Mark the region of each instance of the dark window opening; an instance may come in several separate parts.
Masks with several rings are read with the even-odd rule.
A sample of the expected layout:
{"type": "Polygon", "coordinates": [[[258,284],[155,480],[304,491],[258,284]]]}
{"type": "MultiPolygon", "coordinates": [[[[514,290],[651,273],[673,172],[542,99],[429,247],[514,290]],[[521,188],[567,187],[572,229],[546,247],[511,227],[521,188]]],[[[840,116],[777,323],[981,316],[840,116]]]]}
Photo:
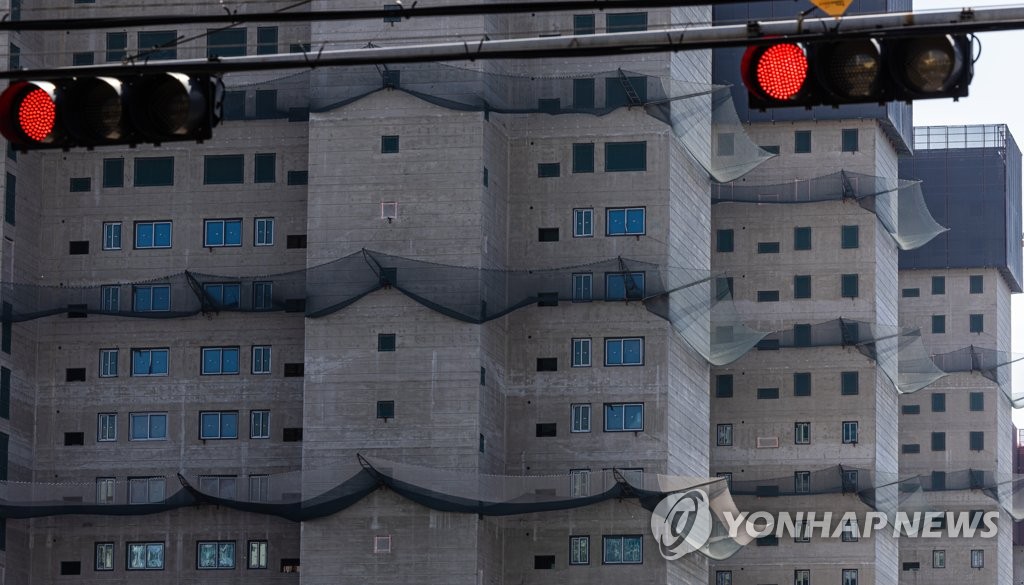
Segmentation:
{"type": "Polygon", "coordinates": [[[60,561],[60,575],[81,575],[81,561],[60,561]]]}
{"type": "Polygon", "coordinates": [[[76,382],[80,381],[84,382],[86,379],[86,368],[66,368],[66,382],[76,382]]]}
{"type": "Polygon", "coordinates": [[[84,432],[65,432],[64,435],[64,446],[77,446],[84,445],[84,432]]]}
{"type": "Polygon", "coordinates": [[[283,429],[283,435],[282,440],[285,442],[301,442],[303,438],[303,429],[300,427],[289,427],[283,429]]]}
{"type": "Polygon", "coordinates": [[[559,228],[539,228],[538,233],[538,242],[555,242],[559,241],[559,228]]]}
{"type": "Polygon", "coordinates": [[[557,436],[557,423],[537,423],[536,426],[536,437],[553,437],[557,436]]]}
{"type": "Polygon", "coordinates": [[[286,235],[286,248],[291,249],[303,249],[307,247],[307,234],[301,234],[299,235],[286,235]]]}
{"type": "Polygon", "coordinates": [[[392,352],[396,351],[396,334],[378,334],[378,352],[392,352]]]}
{"type": "Polygon", "coordinates": [[[304,363],[286,363],[284,366],[284,377],[304,377],[304,363]]]}
{"type": "Polygon", "coordinates": [[[553,569],[555,564],[555,555],[539,555],[534,557],[534,570],[546,570],[553,569]]]}
{"type": "Polygon", "coordinates": [[[559,305],[558,292],[545,292],[537,294],[538,301],[537,305],[540,307],[555,307],[559,305]]]}
{"type": "Polygon", "coordinates": [[[378,401],[376,406],[377,418],[384,419],[393,419],[395,416],[395,401],[378,401]]]}
{"type": "Polygon", "coordinates": [[[557,358],[537,358],[536,363],[536,371],[541,372],[557,371],[557,358]]]}
{"type": "Polygon", "coordinates": [[[89,241],[69,241],[69,255],[82,255],[89,254],[89,241]]]}

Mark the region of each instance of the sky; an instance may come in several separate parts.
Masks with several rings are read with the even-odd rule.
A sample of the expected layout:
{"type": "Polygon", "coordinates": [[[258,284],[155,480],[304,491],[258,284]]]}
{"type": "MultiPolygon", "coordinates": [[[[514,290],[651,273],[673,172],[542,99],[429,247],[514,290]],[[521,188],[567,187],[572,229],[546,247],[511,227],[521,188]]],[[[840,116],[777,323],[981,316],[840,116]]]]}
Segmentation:
{"type": "MultiPolygon", "coordinates": [[[[955,103],[952,99],[915,101],[913,114],[915,126],[939,125],[992,124],[1006,123],[1019,146],[1024,145],[1024,101],[1016,92],[1024,92],[1024,76],[1020,74],[1024,66],[1024,30],[978,34],[981,44],[981,55],[975,66],[975,76],[969,88],[969,96],[955,103]]],[[[914,0],[915,11],[929,11],[935,9],[956,9],[966,7],[978,8],[1011,5],[1024,6],[1024,0],[914,0]]],[[[1013,326],[1013,352],[1024,356],[1024,294],[1014,295],[1012,304],[1013,326]]],[[[1013,370],[1014,388],[1024,388],[1024,365],[1013,370]]],[[[1014,411],[1014,420],[1019,428],[1024,428],[1024,409],[1014,411]]]]}

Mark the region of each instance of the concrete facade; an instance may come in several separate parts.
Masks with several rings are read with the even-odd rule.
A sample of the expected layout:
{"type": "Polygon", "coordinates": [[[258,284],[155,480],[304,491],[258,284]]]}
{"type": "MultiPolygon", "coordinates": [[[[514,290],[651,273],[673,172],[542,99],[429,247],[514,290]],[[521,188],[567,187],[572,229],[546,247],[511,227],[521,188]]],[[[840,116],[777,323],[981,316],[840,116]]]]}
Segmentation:
{"type": "MultiPolygon", "coordinates": [[[[12,349],[0,361],[12,370],[12,416],[0,426],[10,436],[9,480],[112,486],[113,504],[132,502],[143,479],[174,493],[178,475],[245,498],[268,475],[272,491],[313,495],[359,470],[355,454],[471,474],[560,474],[589,469],[595,482],[611,467],[693,476],[708,475],[708,366],[665,322],[636,303],[598,302],[527,308],[482,325],[460,322],[418,304],[394,290],[379,290],[340,312],[312,320],[295,313],[225,313],[156,320],[89,315],[85,320],[56,316],[14,324],[12,349]],[[644,360],[634,367],[605,366],[606,338],[641,338],[644,360]],[[606,404],[643,404],[643,430],[623,433],[605,427],[606,404]],[[238,348],[238,374],[204,376],[202,349],[238,348]],[[203,439],[200,413],[237,415],[237,439],[203,439]],[[132,367],[137,350],[167,349],[167,375],[139,377],[132,367]],[[166,417],[166,436],[142,442],[134,425],[141,414],[166,417]],[[592,339],[592,366],[572,368],[572,339],[592,339]],[[590,405],[592,427],[571,433],[571,405],[590,405]],[[377,418],[378,401],[395,401],[394,418],[377,418]],[[379,352],[378,336],[395,335],[395,352],[379,352]],[[538,358],[557,358],[558,372],[537,371],[538,358]],[[257,429],[252,412],[269,412],[269,430],[257,429]],[[536,437],[538,424],[556,424],[555,437],[536,437]],[[253,351],[271,350],[269,374],[253,351]],[[69,369],[85,368],[85,381],[70,382],[69,369]],[[104,361],[117,349],[117,371],[104,361]]],[[[550,268],[620,257],[709,270],[709,183],[669,126],[634,107],[602,116],[464,112],[385,89],[338,107],[321,107],[347,80],[339,71],[234,74],[224,80],[233,111],[208,143],[74,152],[19,153],[3,162],[17,181],[17,219],[3,225],[5,281],[66,286],[139,282],[186,270],[200,274],[273,274],[317,266],[364,248],[444,265],[486,268],[550,268]],[[643,143],[645,165],[634,172],[606,172],[605,143],[643,143]],[[637,236],[607,235],[607,208],[644,208],[646,229],[637,236]],[[172,222],[171,247],[145,250],[132,245],[137,223],[172,222]],[[241,220],[241,246],[204,246],[204,221],[241,220]],[[218,155],[242,155],[244,171],[240,179],[212,185],[203,168],[218,155]],[[173,157],[173,175],[166,186],[144,187],[138,159],[173,157]],[[573,144],[594,144],[593,173],[573,171],[573,144]],[[573,210],[593,209],[593,237],[574,237],[573,210]],[[104,225],[121,222],[121,248],[105,250],[104,225]],[[256,242],[256,221],[273,218],[274,242],[256,242]],[[538,164],[561,163],[561,177],[538,177],[538,164]],[[538,242],[541,228],[559,228],[560,242],[538,242]],[[382,136],[398,136],[398,153],[382,152],[382,136]],[[381,203],[398,203],[398,217],[383,221],[381,203]],[[89,241],[89,254],[68,254],[70,242],[89,241]],[[109,170],[121,164],[120,181],[109,170]]],[[[577,510],[502,519],[435,511],[380,491],[339,514],[299,524],[263,515],[203,508],[124,518],[59,516],[7,521],[4,583],[131,582],[143,575],[151,583],[423,583],[596,582],[625,579],[648,583],[703,582],[707,569],[702,556],[668,564],[649,535],[649,516],[630,502],[612,502],[577,510]],[[642,563],[604,564],[603,541],[620,534],[643,538],[642,563]],[[229,570],[203,570],[197,557],[202,542],[234,545],[229,570]],[[135,571],[128,547],[149,542],[161,551],[159,570],[135,571]],[[572,537],[589,536],[589,558],[569,564],[572,537]],[[114,549],[111,570],[96,565],[98,546],[114,549]],[[266,563],[248,555],[253,542],[266,544],[266,563]],[[375,553],[376,536],[390,536],[391,553],[375,553]],[[555,557],[551,569],[538,571],[538,558],[555,557]]],[[[446,39],[519,36],[524,30],[571,34],[573,14],[246,28],[246,53],[296,51],[298,43],[335,48],[415,42],[443,30],[446,39]]],[[[520,91],[503,73],[523,78],[554,72],[597,77],[597,108],[619,67],[662,81],[710,82],[709,52],[571,62],[491,63],[473,93],[520,91]]],[[[23,66],[99,63],[147,48],[135,30],[59,35],[14,34],[23,66]]],[[[142,14],[144,8],[25,2],[22,18],[142,14]]],[[[648,27],[709,21],[709,7],[648,12],[648,27]]],[[[710,148],[710,109],[692,138],[688,148],[710,148]]],[[[178,58],[207,56],[203,38],[177,47],[178,58]]],[[[366,4],[314,2],[313,9],[360,8],[366,4]]],[[[207,29],[180,27],[170,37],[190,37],[207,29]]],[[[131,303],[136,289],[124,284],[120,303],[131,303]]],[[[534,95],[528,99],[555,98],[572,104],[573,95],[534,95]]],[[[606,30],[606,14],[596,13],[595,30],[606,30]]]]}
{"type": "MultiPolygon", "coordinates": [[[[732,481],[796,484],[798,475],[810,472],[808,491],[825,490],[824,480],[837,487],[842,480],[821,475],[838,464],[875,478],[897,475],[895,407],[897,390],[880,367],[852,347],[802,347],[768,351],[753,351],[727,366],[712,368],[713,380],[725,375],[733,380],[732,397],[720,397],[712,384],[712,427],[732,425],[732,444],[722,446],[712,433],[712,472],[731,474],[732,481]],[[807,395],[795,392],[796,376],[810,376],[810,389],[807,395]],[[843,388],[843,378],[857,380],[855,387],[843,388]],[[847,428],[856,424],[856,437],[847,428]]],[[[780,331],[842,318],[891,327],[897,318],[896,245],[874,214],[849,201],[825,201],[814,203],[724,203],[713,206],[712,231],[733,230],[734,249],[713,254],[711,266],[733,280],[733,296],[738,314],[750,316],[760,331],[780,331]],[[810,228],[810,249],[797,249],[794,228],[810,228]],[[853,297],[841,289],[844,275],[856,275],[858,289],[853,297]],[[796,276],[810,277],[809,298],[795,291],[796,276]],[[856,242],[843,241],[844,230],[857,232],[856,242]]],[[[757,541],[728,560],[712,562],[709,580],[720,585],[794,582],[806,575],[810,582],[840,582],[852,576],[860,583],[888,583],[895,579],[898,552],[895,538],[878,534],[850,541],[831,539],[757,541]]],[[[756,143],[780,153],[742,180],[756,184],[776,184],[817,177],[843,170],[878,176],[895,176],[896,150],[875,121],[831,121],[751,125],[748,131],[756,143]],[[841,149],[842,130],[857,132],[860,148],[848,153],[841,149]],[[810,152],[797,152],[795,134],[810,132],[810,152]]],[[[736,497],[740,509],[843,514],[851,511],[861,516],[870,509],[852,495],[786,496],[775,500],[746,496],[736,497]]]]}

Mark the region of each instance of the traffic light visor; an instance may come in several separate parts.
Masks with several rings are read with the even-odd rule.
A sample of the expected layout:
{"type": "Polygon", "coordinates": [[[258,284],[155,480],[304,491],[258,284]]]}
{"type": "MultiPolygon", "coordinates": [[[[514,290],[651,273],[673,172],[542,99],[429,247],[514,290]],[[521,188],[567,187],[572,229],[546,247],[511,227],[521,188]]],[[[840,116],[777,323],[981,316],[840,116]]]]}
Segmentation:
{"type": "Polygon", "coordinates": [[[970,42],[959,41],[947,35],[937,36],[908,39],[894,45],[893,52],[896,57],[891,64],[895,68],[894,77],[907,91],[920,97],[927,97],[933,94],[941,94],[952,90],[964,77],[965,60],[970,56],[970,42]]]}
{"type": "Polygon", "coordinates": [[[754,46],[749,48],[743,57],[742,70],[744,82],[751,92],[765,99],[784,101],[792,100],[799,96],[808,77],[808,59],[805,51],[800,45],[793,43],[782,43],[768,46],[754,46]]]}

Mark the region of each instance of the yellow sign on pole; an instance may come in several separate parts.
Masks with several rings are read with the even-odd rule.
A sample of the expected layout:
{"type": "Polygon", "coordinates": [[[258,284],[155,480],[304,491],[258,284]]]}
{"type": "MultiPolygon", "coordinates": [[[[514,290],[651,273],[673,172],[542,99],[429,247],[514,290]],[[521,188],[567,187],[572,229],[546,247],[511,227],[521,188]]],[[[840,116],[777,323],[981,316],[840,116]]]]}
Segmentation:
{"type": "Polygon", "coordinates": [[[853,0],[812,0],[812,3],[832,17],[841,17],[853,2],[853,0]]]}

